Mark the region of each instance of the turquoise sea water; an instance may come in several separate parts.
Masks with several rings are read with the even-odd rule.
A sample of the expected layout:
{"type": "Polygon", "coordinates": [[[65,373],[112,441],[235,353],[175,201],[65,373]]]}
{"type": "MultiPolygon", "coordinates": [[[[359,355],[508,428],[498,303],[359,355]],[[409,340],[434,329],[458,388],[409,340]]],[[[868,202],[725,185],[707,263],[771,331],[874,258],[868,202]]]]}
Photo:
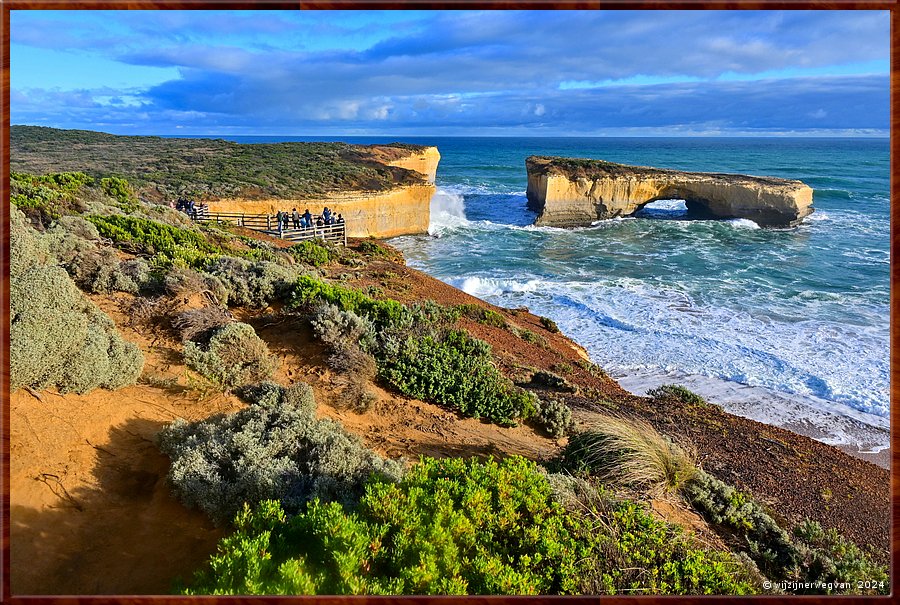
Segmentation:
{"type": "MultiPolygon", "coordinates": [[[[887,140],[808,139],[406,138],[410,142],[439,146],[441,154],[430,234],[392,239],[412,266],[493,303],[508,307],[527,306],[534,312],[553,318],[563,331],[587,349],[593,360],[616,375],[702,376],[804,399],[813,406],[836,406],[882,417],[888,415],[889,303],[889,146],[887,140]],[[683,201],[659,201],[633,217],[599,222],[590,227],[571,230],[532,227],[535,214],[526,209],[524,158],[533,154],[596,158],[617,162],[696,171],[732,172],[799,179],[813,187],[815,213],[796,229],[761,229],[749,220],[686,220],[683,201]]],[[[393,140],[370,137],[343,141],[371,143],[393,140]]]]}

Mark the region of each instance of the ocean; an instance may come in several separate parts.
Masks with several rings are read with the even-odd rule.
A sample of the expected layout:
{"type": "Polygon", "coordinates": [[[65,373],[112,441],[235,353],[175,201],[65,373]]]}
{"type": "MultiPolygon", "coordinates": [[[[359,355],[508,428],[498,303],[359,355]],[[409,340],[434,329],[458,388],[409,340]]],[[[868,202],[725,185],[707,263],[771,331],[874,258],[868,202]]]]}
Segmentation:
{"type": "MultiPolygon", "coordinates": [[[[407,138],[403,141],[438,146],[441,156],[428,235],[399,237],[390,242],[404,252],[409,265],[489,302],[506,307],[524,307],[552,319],[628,390],[639,393],[663,383],[681,383],[734,413],[801,432],[826,442],[876,452],[888,446],[889,382],[889,144],[887,139],[759,138],[407,138]],[[800,179],[814,189],[814,213],[795,229],[762,229],[750,220],[687,220],[683,200],[665,200],[649,205],[633,217],[601,221],[585,228],[567,229],[531,226],[536,214],[526,209],[524,159],[530,154],[602,159],[621,163],[695,171],[726,172],[800,179]]],[[[337,139],[304,137],[231,137],[240,142],[337,139]]],[[[380,137],[343,137],[346,142],[382,143],[397,139],[380,137]]]]}

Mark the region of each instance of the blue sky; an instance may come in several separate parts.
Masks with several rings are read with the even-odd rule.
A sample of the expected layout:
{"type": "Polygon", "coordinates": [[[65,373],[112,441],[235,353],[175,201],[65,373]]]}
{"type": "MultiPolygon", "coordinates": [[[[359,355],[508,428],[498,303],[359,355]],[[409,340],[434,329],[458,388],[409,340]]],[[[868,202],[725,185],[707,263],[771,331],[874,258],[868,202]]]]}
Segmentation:
{"type": "Polygon", "coordinates": [[[619,136],[887,136],[889,126],[889,13],[885,11],[42,11],[11,11],[11,122],[132,134],[404,135],[619,136]]]}

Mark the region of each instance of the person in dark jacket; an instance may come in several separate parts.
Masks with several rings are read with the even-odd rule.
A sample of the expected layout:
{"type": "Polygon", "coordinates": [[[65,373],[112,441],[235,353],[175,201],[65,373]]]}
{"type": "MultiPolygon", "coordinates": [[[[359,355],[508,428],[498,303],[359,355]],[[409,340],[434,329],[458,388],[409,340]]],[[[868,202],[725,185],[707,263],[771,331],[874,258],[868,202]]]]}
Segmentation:
{"type": "Polygon", "coordinates": [[[300,214],[295,207],[294,209],[293,207],[292,216],[293,224],[295,229],[299,229],[300,227],[299,221],[300,219],[300,214]]]}
{"type": "Polygon", "coordinates": [[[283,214],[284,214],[280,209],[276,214],[275,218],[276,220],[276,224],[278,229],[281,229],[283,224],[283,214]]]}
{"type": "Polygon", "coordinates": [[[313,221],[312,216],[308,208],[306,210],[303,216],[304,216],[309,227],[313,226],[313,221]]]}

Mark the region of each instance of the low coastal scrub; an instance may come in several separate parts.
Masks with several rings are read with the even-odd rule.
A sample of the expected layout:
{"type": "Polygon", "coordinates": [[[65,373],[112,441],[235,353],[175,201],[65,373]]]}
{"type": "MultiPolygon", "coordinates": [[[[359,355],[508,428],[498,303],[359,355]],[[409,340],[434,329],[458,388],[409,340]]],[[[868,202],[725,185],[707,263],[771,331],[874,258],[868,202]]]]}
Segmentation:
{"type": "Polygon", "coordinates": [[[16,172],[10,172],[10,201],[39,224],[47,226],[67,212],[76,204],[76,193],[84,186],[92,183],[93,178],[81,172],[67,172],[42,175],[34,175],[16,172]]]}
{"type": "Polygon", "coordinates": [[[365,147],[334,142],[293,142],[270,144],[242,144],[221,140],[203,140],[116,136],[103,133],[28,126],[15,126],[10,129],[13,169],[44,173],[59,166],[89,166],[91,174],[97,178],[115,175],[127,178],[139,191],[159,192],[171,199],[179,195],[258,198],[293,198],[316,197],[329,192],[355,190],[382,191],[401,185],[423,183],[423,176],[417,172],[374,162],[372,151],[365,147]]]}
{"type": "Polygon", "coordinates": [[[672,384],[668,384],[652,389],[648,390],[647,395],[655,399],[660,399],[673,398],[678,400],[687,405],[702,406],[711,405],[703,397],[691,391],[682,385],[672,384]]]}
{"type": "Polygon", "coordinates": [[[556,438],[560,438],[570,434],[574,427],[574,422],[572,416],[572,411],[566,403],[558,399],[552,398],[548,399],[542,399],[538,402],[536,415],[534,421],[542,429],[551,437],[556,438]]]}
{"type": "Polygon", "coordinates": [[[332,254],[329,248],[316,242],[306,241],[294,245],[289,250],[292,256],[300,262],[317,267],[324,265],[332,260],[332,254]]]}
{"type": "Polygon", "coordinates": [[[730,555],[692,548],[677,529],[653,519],[637,504],[625,502],[608,503],[601,511],[591,504],[590,514],[562,507],[546,474],[535,464],[517,456],[500,461],[425,458],[407,472],[398,484],[375,476],[356,505],[313,501],[296,516],[288,516],[277,501],[266,501],[255,507],[245,506],[235,519],[236,532],[222,540],[207,567],[199,572],[189,594],[480,594],[677,593],[712,593],[745,594],[753,588],[739,576],[739,565],[730,555]]]}
{"type": "Polygon", "coordinates": [[[746,494],[702,471],[698,471],[684,486],[683,492],[688,501],[711,523],[737,535],[763,574],[770,578],[788,582],[812,583],[814,587],[800,589],[797,593],[822,594],[824,584],[849,583],[850,590],[835,590],[834,592],[855,593],[888,594],[890,584],[886,570],[873,562],[855,545],[844,539],[833,529],[824,531],[818,523],[807,520],[789,532],[782,528],[762,507],[746,494]],[[855,581],[864,578],[875,588],[859,590],[855,581]]]}
{"type": "Polygon", "coordinates": [[[571,384],[567,379],[552,372],[544,370],[538,370],[532,374],[531,383],[538,386],[566,392],[577,392],[577,387],[571,384]]]}
{"type": "Polygon", "coordinates": [[[368,389],[368,383],[374,379],[377,373],[377,362],[369,352],[376,347],[376,334],[374,325],[366,318],[349,311],[343,311],[333,305],[326,303],[321,305],[311,320],[314,332],[319,339],[328,347],[330,354],[328,361],[330,367],[340,373],[346,385],[343,395],[347,406],[359,412],[365,411],[374,401],[375,397],[368,389]]]}
{"type": "Polygon", "coordinates": [[[240,395],[248,402],[248,407],[230,415],[217,416],[192,424],[179,419],[162,430],[158,437],[160,450],[172,459],[168,478],[176,494],[187,506],[200,508],[220,525],[230,521],[246,502],[255,507],[261,500],[276,499],[289,513],[299,512],[308,500],[355,502],[361,496],[365,482],[373,475],[397,480],[402,472],[399,464],[382,458],[362,445],[358,437],[348,433],[335,421],[315,418],[315,401],[309,385],[299,383],[287,388],[271,383],[261,383],[241,390],[240,395]]]}
{"type": "Polygon", "coordinates": [[[206,378],[222,390],[229,391],[239,386],[268,379],[278,366],[278,360],[270,354],[265,342],[257,336],[252,326],[235,321],[214,330],[205,349],[191,340],[184,343],[184,357],[186,365],[206,378]]]}
{"type": "Polygon", "coordinates": [[[465,416],[483,417],[502,425],[515,425],[515,418],[527,418],[534,414],[533,397],[512,385],[492,364],[489,345],[459,330],[451,330],[438,334],[430,334],[417,338],[408,337],[402,341],[392,340],[386,344],[379,368],[379,376],[403,393],[423,400],[437,402],[458,410],[465,416]]]}
{"type": "Polygon", "coordinates": [[[46,264],[55,260],[44,237],[29,226],[25,217],[19,210],[11,207],[10,237],[10,389],[14,391],[22,387],[44,389],[55,386],[62,392],[86,393],[98,387],[116,389],[136,382],[142,370],[143,356],[137,346],[123,339],[111,319],[82,294],[63,268],[46,264]]]}
{"type": "Polygon", "coordinates": [[[86,218],[97,227],[99,234],[120,244],[130,244],[134,251],[153,255],[152,263],[161,267],[167,267],[177,260],[188,266],[202,269],[210,259],[221,253],[220,249],[212,244],[200,233],[139,217],[127,216],[99,216],[93,215],[86,218]]]}
{"type": "Polygon", "coordinates": [[[556,323],[550,318],[541,316],[539,319],[543,327],[552,333],[559,333],[560,331],[556,323]]]}
{"type": "Polygon", "coordinates": [[[126,179],[118,177],[109,177],[100,179],[100,188],[104,193],[117,201],[120,208],[126,212],[133,212],[139,209],[136,196],[133,189],[126,179]]]}
{"type": "Polygon", "coordinates": [[[456,307],[463,315],[483,324],[506,329],[510,326],[505,318],[499,313],[490,309],[474,304],[461,304],[456,307]]]}
{"type": "MultiPolygon", "coordinates": [[[[351,325],[363,316],[371,325],[377,338],[366,340],[362,349],[376,358],[380,378],[404,394],[456,409],[465,416],[483,417],[502,425],[514,425],[517,419],[527,419],[535,414],[534,397],[513,385],[493,364],[490,345],[452,327],[461,312],[453,307],[444,307],[428,301],[410,306],[391,300],[374,299],[357,290],[327,283],[309,276],[301,276],[297,281],[292,297],[292,307],[316,309],[318,305],[327,304],[342,312],[355,315],[339,320],[332,310],[327,317],[319,315],[317,333],[334,341],[337,337],[326,336],[334,331],[323,323],[351,325]]],[[[337,346],[337,355],[348,349],[337,346]]]]}
{"type": "Polygon", "coordinates": [[[220,256],[208,262],[204,272],[218,279],[227,290],[227,301],[229,305],[261,308],[288,297],[297,276],[296,271],[268,261],[252,261],[230,256],[220,256]]]}
{"type": "Polygon", "coordinates": [[[656,494],[677,493],[697,474],[695,451],[686,444],[679,444],[659,433],[648,423],[639,420],[608,416],[596,419],[589,429],[573,437],[563,453],[563,465],[573,470],[586,470],[600,481],[608,484],[642,488],[656,494]]]}

